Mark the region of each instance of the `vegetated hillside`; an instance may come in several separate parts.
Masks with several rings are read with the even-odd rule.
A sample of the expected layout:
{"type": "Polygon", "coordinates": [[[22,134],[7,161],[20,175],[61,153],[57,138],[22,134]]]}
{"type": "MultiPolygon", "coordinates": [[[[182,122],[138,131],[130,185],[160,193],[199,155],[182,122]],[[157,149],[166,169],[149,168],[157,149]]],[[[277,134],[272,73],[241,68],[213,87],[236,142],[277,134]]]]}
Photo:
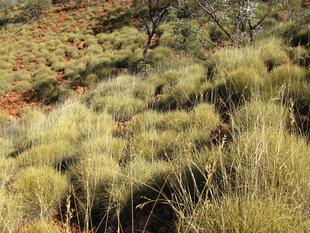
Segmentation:
{"type": "MultiPolygon", "coordinates": [[[[145,31],[152,26],[148,20],[147,3],[142,7],[136,2],[127,1],[122,3],[97,1],[86,1],[80,5],[72,2],[56,4],[39,16],[23,18],[24,7],[13,5],[0,34],[0,233],[20,232],[24,233],[99,232],[215,232],[309,232],[310,226],[310,108],[310,91],[309,12],[296,1],[296,5],[277,4],[264,16],[271,3],[258,2],[254,13],[265,18],[254,35],[246,36],[247,29],[238,34],[224,33],[212,19],[202,14],[195,2],[179,11],[174,6],[168,9],[151,38],[145,31]]],[[[224,26],[229,29],[229,22],[224,26]]]]}

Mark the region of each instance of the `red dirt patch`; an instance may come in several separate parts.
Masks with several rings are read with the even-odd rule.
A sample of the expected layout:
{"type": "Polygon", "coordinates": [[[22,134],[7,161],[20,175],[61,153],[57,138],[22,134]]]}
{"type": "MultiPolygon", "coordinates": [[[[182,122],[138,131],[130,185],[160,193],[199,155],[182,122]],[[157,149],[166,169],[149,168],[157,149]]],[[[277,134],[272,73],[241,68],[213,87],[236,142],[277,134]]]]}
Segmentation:
{"type": "Polygon", "coordinates": [[[21,109],[25,107],[29,107],[33,108],[39,106],[39,102],[36,100],[35,96],[36,96],[34,91],[33,90],[29,90],[22,93],[20,93],[12,92],[0,97],[0,111],[2,111],[14,117],[19,117],[19,113],[21,109]]]}
{"type": "Polygon", "coordinates": [[[82,95],[86,93],[88,92],[86,91],[88,91],[86,87],[82,86],[78,86],[74,89],[75,91],[78,95],[82,95]]]}
{"type": "Polygon", "coordinates": [[[12,69],[13,71],[17,71],[18,70],[27,68],[25,64],[23,64],[21,59],[20,58],[16,58],[15,62],[12,69]]]}
{"type": "Polygon", "coordinates": [[[65,79],[65,75],[64,72],[60,71],[61,72],[57,72],[56,75],[56,79],[59,84],[65,84],[69,83],[69,81],[65,79]]]}
{"type": "Polygon", "coordinates": [[[126,126],[126,122],[124,122],[118,121],[116,124],[116,131],[118,135],[124,135],[126,128],[127,124],[126,126]]]}
{"type": "Polygon", "coordinates": [[[86,46],[85,42],[80,42],[76,45],[79,50],[81,50],[85,48],[86,46]]]}

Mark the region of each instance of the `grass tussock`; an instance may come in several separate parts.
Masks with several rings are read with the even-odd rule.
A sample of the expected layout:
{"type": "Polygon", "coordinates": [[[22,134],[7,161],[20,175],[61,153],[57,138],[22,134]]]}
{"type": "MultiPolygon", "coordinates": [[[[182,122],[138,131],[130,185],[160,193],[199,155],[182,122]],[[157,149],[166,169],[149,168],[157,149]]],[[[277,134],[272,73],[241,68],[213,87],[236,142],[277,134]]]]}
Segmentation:
{"type": "Polygon", "coordinates": [[[46,218],[51,217],[52,211],[58,209],[61,199],[65,197],[65,195],[69,188],[67,179],[63,176],[53,170],[53,169],[45,167],[37,168],[32,168],[30,167],[18,173],[17,177],[13,184],[13,186],[16,191],[17,197],[21,204],[21,207],[23,211],[24,217],[31,219],[38,218],[46,218]]]}
{"type": "Polygon", "coordinates": [[[190,233],[199,232],[210,232],[214,233],[219,232],[290,232],[306,232],[310,222],[305,221],[304,217],[301,210],[297,208],[292,209],[291,207],[282,203],[277,200],[260,199],[240,198],[225,197],[223,201],[216,203],[205,202],[194,209],[194,213],[186,219],[184,218],[179,225],[178,232],[186,232],[190,233]]]}
{"type": "Polygon", "coordinates": [[[276,130],[281,130],[286,128],[290,126],[290,122],[288,110],[282,106],[274,103],[267,103],[260,101],[251,101],[253,102],[246,103],[236,114],[233,118],[233,124],[238,131],[262,129],[268,128],[272,128],[276,130]]]}
{"type": "Polygon", "coordinates": [[[12,232],[13,231],[17,231],[22,221],[22,217],[19,205],[20,204],[16,199],[16,198],[10,195],[1,188],[0,193],[0,231],[4,233],[12,232]]]}

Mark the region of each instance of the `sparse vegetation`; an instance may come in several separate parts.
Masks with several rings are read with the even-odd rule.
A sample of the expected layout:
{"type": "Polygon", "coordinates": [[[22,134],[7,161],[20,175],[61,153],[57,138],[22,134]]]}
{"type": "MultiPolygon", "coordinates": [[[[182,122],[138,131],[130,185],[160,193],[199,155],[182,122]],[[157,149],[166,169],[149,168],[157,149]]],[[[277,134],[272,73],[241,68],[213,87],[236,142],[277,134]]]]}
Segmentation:
{"type": "Polygon", "coordinates": [[[307,9],[300,1],[244,1],[237,7],[237,1],[211,1],[199,1],[46,1],[25,0],[9,2],[0,0],[0,232],[4,233],[137,232],[163,233],[174,232],[187,233],[286,232],[293,233],[308,232],[310,228],[310,144],[310,111],[309,24],[307,9]]]}

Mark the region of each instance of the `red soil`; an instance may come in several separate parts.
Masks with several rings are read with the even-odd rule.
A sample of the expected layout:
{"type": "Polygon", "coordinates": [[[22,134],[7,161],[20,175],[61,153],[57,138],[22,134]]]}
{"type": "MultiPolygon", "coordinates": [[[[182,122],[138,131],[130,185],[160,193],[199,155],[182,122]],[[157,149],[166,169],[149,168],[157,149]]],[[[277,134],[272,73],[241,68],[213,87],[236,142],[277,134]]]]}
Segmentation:
{"type": "Polygon", "coordinates": [[[19,113],[22,108],[28,107],[32,108],[40,106],[38,100],[37,102],[35,96],[36,96],[35,92],[33,90],[29,90],[22,93],[18,93],[14,92],[8,93],[4,96],[0,96],[0,111],[7,113],[12,116],[15,117],[19,117],[19,113]]]}

